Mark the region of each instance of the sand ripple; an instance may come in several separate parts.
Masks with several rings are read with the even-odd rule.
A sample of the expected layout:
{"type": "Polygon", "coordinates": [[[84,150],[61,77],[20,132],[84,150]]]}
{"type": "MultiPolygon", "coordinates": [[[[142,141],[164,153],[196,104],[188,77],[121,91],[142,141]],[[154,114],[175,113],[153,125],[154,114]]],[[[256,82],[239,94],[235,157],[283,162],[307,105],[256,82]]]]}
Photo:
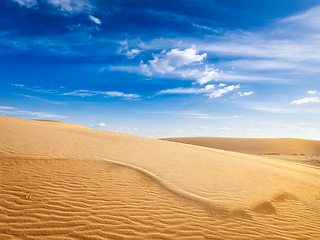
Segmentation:
{"type": "Polygon", "coordinates": [[[320,239],[320,218],[311,208],[289,195],[281,195],[274,199],[257,207],[254,211],[248,210],[244,212],[224,212],[210,207],[178,196],[160,186],[149,178],[134,170],[98,161],[56,159],[52,160],[30,160],[22,159],[1,159],[1,166],[0,239],[178,239],[320,239]],[[267,210],[272,206],[272,211],[267,210]]]}

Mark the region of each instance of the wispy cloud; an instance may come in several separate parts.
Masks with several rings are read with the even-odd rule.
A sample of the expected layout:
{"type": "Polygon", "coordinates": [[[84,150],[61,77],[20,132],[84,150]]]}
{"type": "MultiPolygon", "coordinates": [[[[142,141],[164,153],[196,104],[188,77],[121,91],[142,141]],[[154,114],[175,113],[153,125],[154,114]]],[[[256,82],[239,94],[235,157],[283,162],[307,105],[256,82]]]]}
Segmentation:
{"type": "Polygon", "coordinates": [[[240,97],[252,95],[254,92],[252,91],[248,92],[245,92],[241,93],[243,92],[239,92],[236,94],[240,96],[240,97]]]}
{"type": "Polygon", "coordinates": [[[309,94],[316,94],[318,92],[316,90],[312,91],[313,90],[309,90],[308,93],[309,94]]]}
{"type": "MultiPolygon", "coordinates": [[[[38,5],[43,2],[54,7],[59,11],[64,13],[75,14],[73,13],[91,12],[94,8],[92,4],[91,4],[89,0],[47,0],[39,1],[39,4],[37,0],[11,0],[15,2],[16,2],[21,6],[23,6],[29,8],[34,7],[38,5]]],[[[97,20],[101,21],[98,19],[97,19],[97,20]]]]}
{"type": "MultiPolygon", "coordinates": [[[[311,106],[297,106],[302,103],[306,103],[309,102],[309,99],[299,99],[301,100],[296,100],[297,102],[294,101],[290,103],[292,104],[287,103],[271,102],[241,102],[241,104],[239,104],[239,107],[263,112],[275,113],[284,114],[306,114],[317,115],[320,113],[320,109],[314,108],[311,106]]],[[[315,102],[319,101],[320,99],[316,99],[315,102]]]]}
{"type": "Polygon", "coordinates": [[[105,97],[119,97],[127,99],[137,99],[141,98],[141,96],[137,94],[126,94],[121,92],[113,91],[99,91],[81,90],[76,90],[69,93],[64,93],[60,95],[66,95],[82,97],[86,97],[97,96],[99,95],[105,97]]]}
{"type": "MultiPolygon", "coordinates": [[[[129,93],[129,94],[121,92],[115,91],[102,91],[82,90],[77,90],[70,92],[63,92],[62,89],[64,88],[54,89],[43,89],[42,87],[36,86],[27,86],[23,84],[11,84],[12,86],[21,88],[30,91],[42,93],[46,93],[60,95],[64,96],[71,95],[69,96],[86,97],[98,96],[109,97],[115,97],[124,98],[128,100],[133,99],[137,100],[141,98],[141,96],[137,94],[135,94],[129,93]]],[[[53,103],[59,104],[59,103],[46,100],[47,99],[42,99],[32,96],[27,95],[23,95],[23,96],[53,103]]]]}
{"type": "Polygon", "coordinates": [[[249,106],[243,106],[243,108],[259,111],[265,112],[276,113],[298,113],[300,112],[294,109],[291,109],[278,107],[266,106],[262,106],[265,104],[261,104],[261,106],[253,106],[255,105],[249,106]]]}
{"type": "Polygon", "coordinates": [[[91,12],[94,8],[88,0],[47,0],[47,3],[56,7],[59,11],[68,13],[72,13],[91,12]]]}
{"type": "Polygon", "coordinates": [[[101,20],[91,15],[89,15],[90,20],[99,25],[101,25],[101,20]]]}
{"type": "Polygon", "coordinates": [[[215,116],[209,113],[202,113],[191,111],[178,111],[169,110],[165,111],[161,111],[149,112],[146,113],[161,114],[170,115],[181,116],[191,118],[215,120],[221,120],[228,119],[239,118],[243,116],[241,115],[223,116],[215,116]]]}
{"type": "Polygon", "coordinates": [[[193,116],[193,118],[203,119],[212,120],[222,120],[229,119],[240,118],[244,116],[240,115],[226,116],[213,116],[210,115],[206,116],[193,116]]]}
{"type": "Polygon", "coordinates": [[[307,28],[315,30],[315,29],[318,30],[320,29],[320,7],[316,7],[312,9],[311,9],[306,12],[286,18],[282,19],[281,22],[287,24],[291,24],[295,26],[296,27],[298,26],[303,29],[307,28]]]}
{"type": "MultiPolygon", "coordinates": [[[[219,80],[224,80],[223,77],[240,81],[250,80],[257,81],[267,81],[271,80],[280,81],[288,80],[286,74],[300,73],[307,74],[319,73],[320,55],[320,41],[319,37],[320,23],[320,7],[316,7],[304,13],[286,18],[274,20],[269,25],[251,32],[241,30],[227,31],[223,31],[219,34],[207,35],[203,39],[186,38],[182,41],[174,39],[154,39],[146,43],[142,46],[146,49],[168,49],[168,45],[172,48],[184,48],[193,44],[197,46],[197,51],[207,53],[207,59],[216,57],[224,59],[217,64],[217,67],[225,72],[225,68],[238,67],[239,73],[219,75],[219,80]],[[283,77],[276,80],[277,77],[272,76],[276,71],[281,71],[283,77]],[[272,71],[268,77],[263,76],[255,77],[260,71],[264,76],[266,71],[272,71]],[[237,76],[246,76],[242,77],[237,79],[237,76]]],[[[193,24],[195,27],[209,30],[209,27],[193,24]]]]}
{"type": "Polygon", "coordinates": [[[204,126],[197,126],[189,125],[190,130],[191,129],[195,129],[206,130],[210,129],[210,127],[204,126]]]}
{"type": "Polygon", "coordinates": [[[305,97],[305,98],[297,100],[292,101],[291,104],[296,104],[311,103],[316,103],[320,102],[320,99],[317,97],[305,97]]]}
{"type": "Polygon", "coordinates": [[[30,91],[36,92],[51,93],[58,93],[58,90],[56,89],[45,89],[39,86],[33,86],[22,84],[11,84],[11,86],[16,87],[30,91]]]}
{"type": "Polygon", "coordinates": [[[213,91],[212,93],[206,95],[209,96],[211,98],[216,98],[220,97],[224,94],[232,91],[235,89],[241,88],[240,87],[239,83],[238,85],[231,85],[218,90],[213,91]]]}
{"type": "MultiPolygon", "coordinates": [[[[198,94],[202,93],[210,98],[217,98],[222,96],[222,95],[232,91],[235,89],[236,89],[240,88],[240,84],[236,85],[232,85],[219,89],[215,89],[215,85],[211,84],[210,84],[208,85],[207,85],[203,88],[180,88],[168,89],[157,92],[156,95],[169,94],[198,94]]],[[[246,93],[246,95],[249,95],[253,93],[254,92],[250,93],[246,93]]],[[[224,84],[221,86],[225,86],[225,84],[224,84]]]]}
{"type": "Polygon", "coordinates": [[[143,51],[139,50],[141,49],[135,48],[130,49],[129,44],[129,42],[127,38],[126,40],[118,42],[122,45],[121,46],[118,50],[118,54],[120,54],[125,55],[128,59],[132,59],[136,56],[140,54],[143,51]]]}
{"type": "Polygon", "coordinates": [[[156,93],[156,95],[169,94],[195,94],[204,93],[212,91],[212,88],[213,90],[215,86],[211,84],[209,85],[207,85],[203,88],[178,88],[163,90],[156,93]]]}
{"type": "Polygon", "coordinates": [[[20,115],[27,116],[31,116],[39,118],[50,119],[60,119],[67,118],[67,116],[65,116],[54,114],[42,112],[38,112],[25,110],[19,110],[18,108],[5,106],[0,106],[0,113],[6,115],[13,116],[20,115]]]}
{"type": "Polygon", "coordinates": [[[219,29],[208,27],[204,25],[200,25],[193,23],[192,24],[193,26],[197,28],[207,30],[211,32],[217,33],[221,33],[222,29],[220,27],[219,29]]]}
{"type": "Polygon", "coordinates": [[[226,127],[220,127],[222,128],[218,128],[218,130],[227,131],[231,131],[234,129],[226,127]]]}
{"type": "Polygon", "coordinates": [[[23,6],[29,8],[36,6],[38,4],[37,1],[38,0],[14,0],[12,1],[16,2],[21,6],[23,6]]]}
{"type": "Polygon", "coordinates": [[[0,109],[8,110],[12,110],[17,109],[17,108],[5,106],[0,106],[0,109]]]}

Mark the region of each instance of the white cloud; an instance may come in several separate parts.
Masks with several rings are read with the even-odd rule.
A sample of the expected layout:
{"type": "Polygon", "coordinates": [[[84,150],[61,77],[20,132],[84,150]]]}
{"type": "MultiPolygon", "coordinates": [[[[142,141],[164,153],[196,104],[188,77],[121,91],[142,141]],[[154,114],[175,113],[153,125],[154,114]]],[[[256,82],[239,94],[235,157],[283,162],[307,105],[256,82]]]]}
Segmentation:
{"type": "Polygon", "coordinates": [[[37,5],[37,3],[38,5],[37,0],[12,0],[16,2],[21,6],[24,6],[28,8],[30,8],[37,5]]]}
{"type": "Polygon", "coordinates": [[[20,87],[24,87],[26,85],[22,84],[12,84],[12,86],[20,87]]]}
{"type": "Polygon", "coordinates": [[[142,60],[140,63],[140,72],[145,75],[150,76],[154,74],[162,74],[162,76],[160,77],[187,78],[194,80],[201,85],[205,84],[213,80],[217,80],[221,72],[217,69],[212,68],[213,64],[203,66],[202,61],[207,57],[207,53],[199,54],[193,45],[193,48],[188,48],[184,50],[172,49],[168,52],[164,50],[159,54],[153,54],[154,59],[148,61],[148,64],[145,64],[142,60]]]}
{"type": "Polygon", "coordinates": [[[197,28],[204,29],[212,32],[219,33],[221,32],[221,29],[216,29],[201,25],[200,25],[193,23],[191,24],[197,28]]]}
{"type": "Polygon", "coordinates": [[[206,85],[204,89],[206,90],[210,90],[214,88],[215,86],[212,84],[208,84],[210,85],[206,85]]]}
{"type": "Polygon", "coordinates": [[[302,99],[296,100],[291,102],[291,104],[296,104],[309,103],[313,103],[320,102],[320,99],[317,97],[307,97],[302,99]]]}
{"type": "Polygon", "coordinates": [[[211,98],[216,98],[220,97],[224,94],[234,90],[235,89],[241,88],[240,87],[239,83],[238,85],[231,85],[227,87],[225,87],[222,89],[216,90],[209,94],[206,95],[209,96],[211,98]]]}
{"type": "Polygon", "coordinates": [[[99,91],[81,90],[75,90],[75,91],[68,93],[64,93],[60,95],[67,95],[83,97],[89,97],[94,96],[101,95],[105,97],[120,97],[128,99],[137,99],[141,98],[141,96],[137,94],[126,94],[121,92],[113,91],[99,91]]]}
{"type": "Polygon", "coordinates": [[[203,88],[187,88],[179,87],[181,88],[168,89],[157,92],[156,95],[169,94],[192,94],[207,93],[212,92],[215,87],[213,84],[208,84],[210,85],[207,85],[203,88]]]}
{"type": "Polygon", "coordinates": [[[316,94],[317,93],[316,89],[315,91],[310,90],[309,89],[308,94],[316,94]]]}
{"type": "Polygon", "coordinates": [[[249,92],[245,92],[241,93],[243,92],[238,92],[238,94],[240,97],[244,96],[248,96],[253,94],[255,92],[251,91],[249,92]]]}
{"type": "Polygon", "coordinates": [[[101,20],[91,15],[89,15],[89,18],[94,22],[99,25],[101,24],[101,20]]]}
{"type": "Polygon", "coordinates": [[[219,129],[219,130],[228,131],[232,131],[234,129],[226,127],[222,127],[220,128],[219,129]]]}
{"type": "Polygon", "coordinates": [[[100,123],[95,126],[99,127],[105,127],[107,125],[104,123],[100,123]]]}
{"type": "Polygon", "coordinates": [[[130,59],[131,59],[140,54],[141,52],[141,50],[136,48],[133,48],[135,49],[131,49],[130,51],[127,51],[126,56],[130,59]]]}
{"type": "Polygon", "coordinates": [[[121,92],[118,92],[115,91],[111,92],[98,92],[101,94],[105,95],[109,97],[123,97],[129,99],[136,99],[141,97],[140,95],[136,94],[125,94],[121,92]]]}
{"type": "Polygon", "coordinates": [[[132,59],[136,56],[140,54],[143,51],[137,48],[132,48],[130,51],[128,39],[125,40],[121,42],[119,42],[122,46],[119,48],[118,53],[119,54],[125,55],[128,59],[132,59]]]}
{"type": "Polygon", "coordinates": [[[180,87],[180,88],[169,89],[160,91],[156,93],[156,95],[169,94],[195,94],[200,93],[198,92],[202,90],[201,89],[193,88],[184,88],[180,87]]]}
{"type": "Polygon", "coordinates": [[[211,129],[209,127],[203,126],[200,126],[196,127],[196,129],[211,129]]]}
{"type": "Polygon", "coordinates": [[[220,82],[219,87],[223,87],[227,85],[223,83],[221,83],[220,82]]]}
{"type": "Polygon", "coordinates": [[[8,110],[12,110],[17,109],[17,108],[5,106],[0,106],[0,109],[8,110]]]}
{"type": "Polygon", "coordinates": [[[201,85],[209,82],[213,80],[217,80],[219,75],[218,70],[219,69],[214,69],[210,67],[209,68],[207,64],[204,71],[198,70],[194,70],[189,73],[186,73],[182,76],[192,76],[196,78],[198,83],[201,85]]]}
{"type": "Polygon", "coordinates": [[[159,54],[153,54],[154,59],[153,60],[149,60],[149,65],[141,63],[141,67],[142,67],[144,72],[146,72],[145,69],[148,68],[151,74],[154,73],[160,73],[164,74],[172,72],[176,69],[189,64],[196,62],[200,62],[204,60],[207,56],[207,53],[199,54],[195,47],[193,47],[181,51],[178,49],[172,49],[168,52],[163,52],[159,54]]]}
{"type": "Polygon", "coordinates": [[[78,90],[68,93],[64,93],[61,95],[69,95],[73,96],[86,97],[94,96],[98,94],[97,92],[85,90],[78,90]]]}
{"type": "MultiPolygon", "coordinates": [[[[215,89],[215,86],[212,84],[208,84],[210,85],[207,85],[203,88],[180,88],[168,89],[157,92],[156,95],[169,94],[197,94],[204,93],[205,96],[216,98],[220,97],[224,94],[234,90],[240,88],[240,84],[236,85],[232,85],[225,87],[221,89],[215,89]]],[[[249,92],[247,92],[246,95],[249,95],[253,93],[249,92]]]]}
{"type": "MultiPolygon", "coordinates": [[[[154,49],[165,49],[168,45],[172,48],[181,48],[190,46],[190,44],[196,44],[198,51],[207,53],[213,56],[217,56],[220,58],[227,57],[226,61],[221,61],[218,66],[220,70],[224,66],[229,65],[229,69],[236,67],[240,74],[254,77],[258,71],[265,75],[265,70],[283,71],[283,73],[288,73],[288,75],[282,74],[283,78],[295,76],[297,77],[296,73],[303,74],[308,74],[319,73],[320,53],[320,40],[319,36],[320,24],[320,6],[319,6],[300,14],[284,19],[277,19],[260,29],[251,32],[242,30],[228,31],[224,31],[219,35],[209,35],[203,39],[193,39],[195,38],[186,39],[182,42],[174,39],[155,39],[145,44],[145,48],[154,49]],[[245,73],[243,71],[251,71],[245,73]]],[[[259,81],[268,81],[268,78],[252,78],[252,80],[259,81]]],[[[219,77],[219,80],[223,79],[219,77]]]]}
{"type": "Polygon", "coordinates": [[[47,0],[47,3],[52,5],[57,8],[58,8],[59,11],[70,13],[71,13],[90,12],[93,8],[93,7],[88,0],[47,0]]]}

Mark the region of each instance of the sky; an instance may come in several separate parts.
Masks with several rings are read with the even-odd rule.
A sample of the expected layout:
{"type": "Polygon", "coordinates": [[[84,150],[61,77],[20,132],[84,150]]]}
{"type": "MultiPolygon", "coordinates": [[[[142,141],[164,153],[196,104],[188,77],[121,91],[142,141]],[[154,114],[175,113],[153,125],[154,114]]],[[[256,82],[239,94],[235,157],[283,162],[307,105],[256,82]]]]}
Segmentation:
{"type": "Polygon", "coordinates": [[[0,5],[0,115],[29,119],[47,119],[79,124],[98,130],[121,132],[149,138],[206,136],[218,137],[271,138],[287,137],[320,140],[320,4],[318,0],[170,0],[1,0],[0,5]]]}

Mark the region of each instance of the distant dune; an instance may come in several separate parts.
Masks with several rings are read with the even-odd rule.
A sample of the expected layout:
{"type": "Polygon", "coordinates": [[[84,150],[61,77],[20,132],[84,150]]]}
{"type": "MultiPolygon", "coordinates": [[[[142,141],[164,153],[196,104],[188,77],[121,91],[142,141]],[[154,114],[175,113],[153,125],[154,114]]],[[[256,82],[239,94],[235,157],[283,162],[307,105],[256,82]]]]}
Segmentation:
{"type": "MultiPolygon", "coordinates": [[[[0,117],[0,239],[196,239],[320,239],[320,168],[236,152],[201,147],[166,141],[143,138],[125,134],[94,130],[84,127],[75,127],[70,124],[0,117]]],[[[270,145],[265,153],[293,153],[291,148],[270,145]]],[[[308,152],[305,145],[296,149],[295,153],[317,154],[318,148],[308,152]]],[[[247,144],[240,146],[235,142],[228,150],[249,149],[247,144]]],[[[255,149],[251,152],[261,152],[255,149]]]]}
{"type": "Polygon", "coordinates": [[[308,155],[320,155],[320,141],[299,139],[289,138],[233,138],[211,137],[185,137],[183,138],[165,138],[161,140],[163,140],[176,142],[200,146],[218,149],[243,153],[255,154],[268,155],[299,155],[303,154],[308,155]]]}
{"type": "Polygon", "coordinates": [[[165,138],[161,140],[186,144],[223,150],[256,155],[262,155],[270,158],[289,161],[297,163],[320,167],[320,141],[289,138],[233,138],[211,137],[185,137],[183,138],[165,138]]]}

